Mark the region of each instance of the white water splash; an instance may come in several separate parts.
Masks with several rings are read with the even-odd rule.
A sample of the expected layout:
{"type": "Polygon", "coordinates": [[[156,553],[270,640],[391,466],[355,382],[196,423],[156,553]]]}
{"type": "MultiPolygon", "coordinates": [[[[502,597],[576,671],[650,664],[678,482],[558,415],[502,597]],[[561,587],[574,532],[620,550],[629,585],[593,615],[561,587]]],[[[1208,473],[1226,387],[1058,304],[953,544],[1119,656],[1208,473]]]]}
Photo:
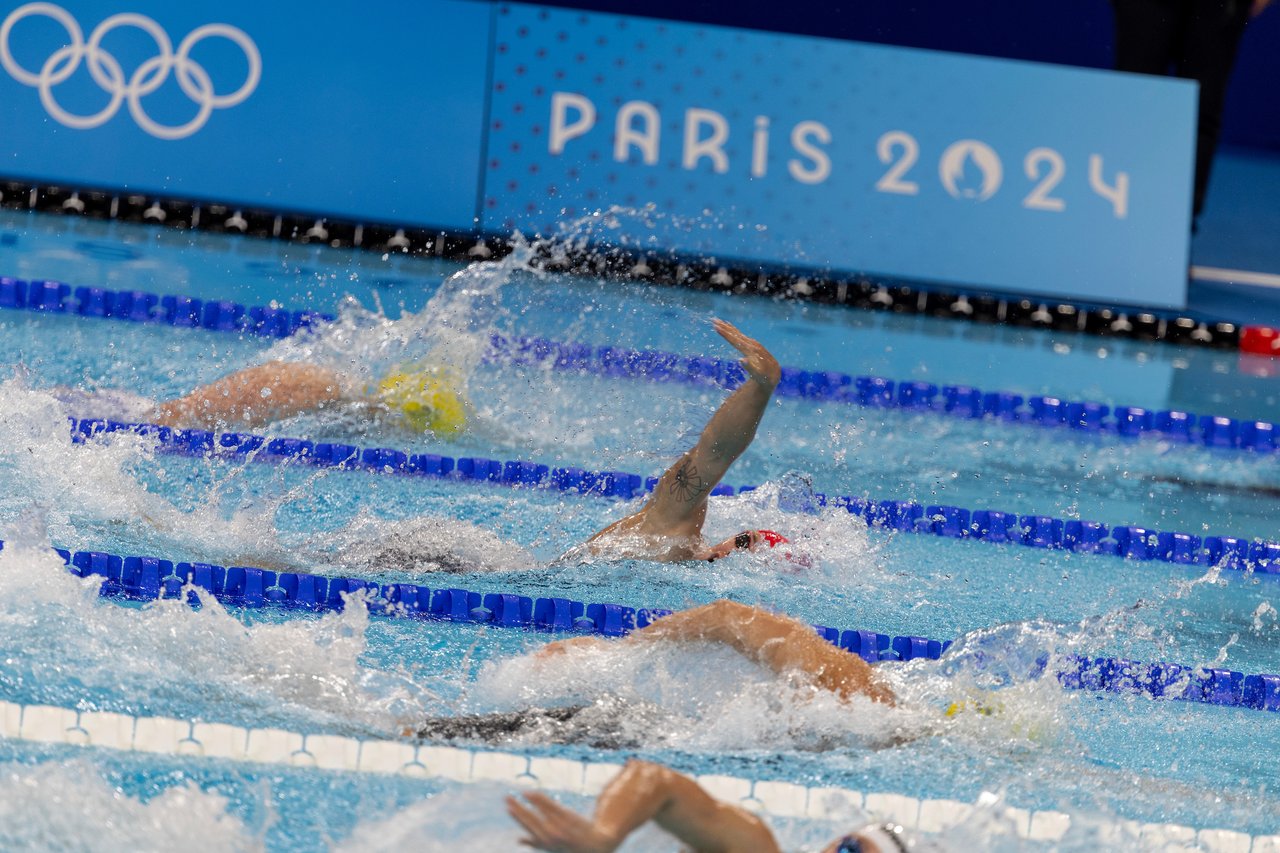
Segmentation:
{"type": "Polygon", "coordinates": [[[353,521],[341,530],[310,536],[301,546],[303,551],[372,575],[389,571],[411,574],[509,572],[535,568],[538,562],[530,552],[473,523],[448,517],[425,515],[407,519],[385,519],[362,510],[353,521]]]}
{"type": "Polygon", "coordinates": [[[146,802],[128,795],[106,783],[92,765],[77,760],[68,764],[10,765],[0,770],[0,849],[7,851],[58,851],[62,853],[168,853],[179,850],[191,853],[228,853],[266,850],[261,832],[252,832],[241,819],[229,812],[227,797],[204,791],[192,783],[170,787],[146,802]]]}
{"type": "MultiPolygon", "coordinates": [[[[421,853],[456,853],[460,851],[505,851],[522,849],[518,841],[524,834],[505,811],[503,800],[506,795],[520,792],[500,785],[479,784],[461,788],[450,789],[399,810],[388,816],[361,821],[348,838],[333,846],[334,853],[395,853],[411,850],[421,853]]],[[[652,825],[635,832],[624,848],[628,853],[668,853],[672,849],[670,837],[652,825]]],[[[556,794],[556,799],[589,814],[590,802],[587,798],[556,794]]]]}
{"type": "Polygon", "coordinates": [[[1277,624],[1277,611],[1268,601],[1262,601],[1254,611],[1252,615],[1252,629],[1255,634],[1261,634],[1269,621],[1271,628],[1277,624]]]}
{"type": "Polygon", "coordinates": [[[210,597],[198,611],[176,600],[156,601],[136,610],[97,597],[101,579],[73,577],[48,548],[21,544],[31,536],[9,532],[10,543],[0,554],[0,646],[10,662],[0,671],[0,681],[7,696],[36,696],[56,704],[77,704],[96,694],[107,693],[133,713],[188,714],[196,710],[222,720],[274,720],[297,725],[298,719],[309,719],[346,729],[390,731],[395,719],[420,706],[417,698],[399,673],[374,671],[361,665],[369,616],[364,606],[355,606],[317,618],[245,625],[210,597]]]}
{"type": "MultiPolygon", "coordinates": [[[[582,704],[598,707],[601,735],[593,730],[582,732],[586,740],[598,737],[648,749],[669,748],[703,751],[783,750],[820,751],[846,746],[892,742],[901,721],[899,711],[858,698],[847,702],[798,680],[781,679],[725,649],[703,645],[611,643],[544,660],[528,655],[485,664],[476,678],[469,710],[500,710],[582,704]]],[[[589,730],[593,716],[585,717],[589,730]]]]}
{"type": "Polygon", "coordinates": [[[398,365],[426,361],[449,369],[464,389],[491,348],[491,334],[511,324],[511,312],[501,304],[501,290],[516,274],[538,274],[531,263],[535,250],[529,245],[517,245],[512,253],[498,261],[471,263],[445,280],[423,309],[391,320],[379,307],[372,311],[349,299],[340,306],[338,320],[276,342],[263,360],[303,361],[331,367],[354,379],[357,387],[372,385],[398,365]]]}

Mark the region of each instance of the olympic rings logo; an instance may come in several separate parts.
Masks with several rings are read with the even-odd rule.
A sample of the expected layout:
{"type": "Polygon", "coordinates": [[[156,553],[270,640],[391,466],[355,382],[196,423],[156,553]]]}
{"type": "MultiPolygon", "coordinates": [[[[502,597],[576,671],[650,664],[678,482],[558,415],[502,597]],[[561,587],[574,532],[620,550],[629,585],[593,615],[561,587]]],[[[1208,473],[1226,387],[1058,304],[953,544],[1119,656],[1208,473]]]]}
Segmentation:
{"type": "Polygon", "coordinates": [[[142,130],[157,138],[172,140],[191,136],[205,125],[214,109],[230,108],[246,100],[256,88],[261,78],[261,57],[257,46],[244,31],[227,24],[206,24],[191,31],[174,51],[170,37],[154,20],[138,13],[118,13],[102,21],[85,41],[80,25],[67,10],[48,2],[30,2],[14,10],[0,26],[0,64],[18,83],[38,89],[43,106],[52,118],[67,127],[84,130],[98,127],[111,119],[126,99],[133,118],[142,130]],[[17,23],[31,16],[45,16],[64,26],[70,42],[54,51],[37,73],[25,68],[15,60],[10,49],[10,33],[17,23]],[[189,56],[191,49],[203,39],[221,37],[240,46],[249,64],[245,82],[232,93],[216,94],[209,73],[189,56]],[[111,97],[106,107],[90,116],[69,113],[56,100],[52,90],[76,72],[83,60],[94,81],[111,97]],[[171,126],[157,123],[143,109],[141,99],[164,84],[172,70],[182,91],[199,107],[195,116],[183,125],[171,126]],[[110,31],[124,27],[137,28],[153,38],[159,54],[142,62],[127,80],[118,60],[100,46],[103,39],[110,31]]]}

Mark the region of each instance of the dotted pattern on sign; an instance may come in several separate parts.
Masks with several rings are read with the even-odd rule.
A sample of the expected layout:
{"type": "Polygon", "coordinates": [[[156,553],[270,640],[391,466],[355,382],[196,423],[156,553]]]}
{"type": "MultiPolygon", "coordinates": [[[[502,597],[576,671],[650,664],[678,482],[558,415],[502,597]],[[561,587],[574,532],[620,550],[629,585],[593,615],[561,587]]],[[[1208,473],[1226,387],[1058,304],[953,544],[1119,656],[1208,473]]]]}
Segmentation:
{"type": "MultiPolygon", "coordinates": [[[[333,735],[300,733],[274,728],[259,728],[40,705],[23,705],[0,700],[0,738],[45,744],[274,765],[319,771],[386,775],[464,783],[491,782],[591,797],[598,795],[623,765],[417,743],[404,740],[359,739],[333,735]]],[[[985,791],[974,804],[945,799],[924,799],[884,792],[863,792],[833,787],[807,787],[788,782],[704,774],[694,779],[714,797],[763,815],[784,818],[838,819],[863,810],[876,820],[894,821],[912,833],[937,834],[966,822],[976,810],[988,809],[999,800],[985,791]]],[[[1122,821],[1111,826],[1091,827],[1100,841],[1140,838],[1150,843],[1198,844],[1200,849],[1217,853],[1278,853],[1280,836],[1253,836],[1230,830],[1122,821]]],[[[1071,816],[1057,811],[1032,811],[1004,806],[1001,813],[1011,820],[1019,838],[1038,841],[1059,841],[1071,827],[1071,816]]]]}
{"type": "MultiPolygon", "coordinates": [[[[732,51],[716,46],[704,28],[684,24],[629,20],[613,15],[505,6],[499,11],[485,208],[501,215],[500,230],[527,227],[554,234],[559,222],[614,205],[636,209],[652,203],[661,213],[693,218],[694,233],[681,234],[682,249],[705,250],[712,244],[696,232],[750,235],[753,256],[775,241],[779,251],[796,249],[753,224],[767,210],[785,224],[803,218],[804,192],[787,174],[790,128],[798,121],[841,114],[851,91],[885,82],[831,77],[831,68],[840,69],[831,45],[817,39],[808,44],[803,59],[783,37],[736,33],[732,51]],[[721,175],[711,157],[703,157],[689,169],[683,164],[686,109],[720,109],[729,129],[726,144],[727,170],[721,175]],[[647,163],[637,145],[630,146],[624,164],[615,160],[614,131],[617,109],[631,99],[651,104],[659,116],[657,162],[647,163]],[[563,155],[550,155],[551,98],[556,91],[587,96],[597,112],[593,130],[567,144],[563,155]],[[751,169],[757,115],[770,119],[766,175],[753,179],[751,169]],[[800,115],[792,104],[796,90],[817,95],[800,115]],[[781,56],[788,56],[786,73],[760,74],[781,56]],[[745,111],[724,101],[749,86],[745,111]],[[628,163],[654,172],[638,177],[628,163]],[[802,192],[778,191],[783,183],[802,192]],[[684,190],[678,197],[670,192],[675,184],[684,190]]],[[[617,233],[643,240],[645,231],[630,232],[625,222],[617,233]]],[[[844,202],[847,214],[857,213],[852,197],[844,202]]]]}

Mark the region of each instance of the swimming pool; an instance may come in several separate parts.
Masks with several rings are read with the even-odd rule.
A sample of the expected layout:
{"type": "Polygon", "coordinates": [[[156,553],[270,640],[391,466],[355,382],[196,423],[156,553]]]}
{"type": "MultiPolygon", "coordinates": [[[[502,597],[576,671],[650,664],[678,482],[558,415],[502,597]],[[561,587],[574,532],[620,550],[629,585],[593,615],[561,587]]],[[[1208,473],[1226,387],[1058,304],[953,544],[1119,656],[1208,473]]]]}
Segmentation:
{"type": "MultiPolygon", "coordinates": [[[[1004,802],[965,821],[971,846],[1038,845],[999,835],[1020,809],[1070,814],[1071,828],[1058,849],[1084,848],[1130,820],[1267,835],[1276,831],[1275,713],[1059,688],[1053,679],[1028,678],[1044,653],[1102,655],[1258,672],[1280,671],[1273,574],[877,530],[820,495],[901,500],[1249,539],[1280,539],[1269,510],[1280,481],[1274,454],[1198,445],[1152,431],[1138,436],[810,398],[781,397],[727,482],[761,489],[712,500],[708,536],[763,524],[787,532],[816,565],[806,570],[763,557],[705,565],[549,565],[554,558],[625,510],[619,502],[560,491],[243,458],[173,454],[126,432],[74,443],[64,418],[107,414],[66,410],[48,393],[53,387],[122,388],[159,400],[271,355],[388,366],[441,341],[474,366],[475,428],[456,442],[441,443],[334,412],[275,425],[270,435],[655,475],[691,442],[725,392],[706,383],[662,381],[493,357],[493,334],[727,358],[705,320],[724,315],[765,341],[785,366],[1102,403],[1265,420],[1275,403],[1276,381],[1240,371],[1236,353],[993,327],[539,273],[515,257],[474,266],[5,212],[0,220],[0,275],[337,313],[336,324],[286,339],[51,313],[0,310],[5,356],[22,368],[0,385],[0,500],[6,546],[0,553],[1,699],[14,703],[357,738],[391,738],[405,719],[613,695],[641,708],[627,751],[526,743],[503,745],[513,754],[608,763],[638,753],[693,772],[965,803],[994,791],[1004,802]],[[847,709],[770,680],[732,656],[654,651],[636,661],[605,651],[589,667],[534,670],[524,656],[549,635],[466,624],[387,618],[349,607],[340,614],[101,601],[47,546],[500,592],[675,609],[725,596],[768,605],[818,624],[965,641],[945,660],[883,664],[908,707],[847,709]],[[972,687],[1000,685],[1004,714],[944,719],[940,708],[972,687]]],[[[58,823],[55,790],[107,811],[117,785],[146,844],[164,846],[172,800],[196,818],[211,848],[394,848],[398,838],[448,849],[501,849],[513,836],[498,808],[499,793],[442,780],[59,746],[6,739],[6,799],[50,833],[58,823]]],[[[783,835],[794,845],[819,841],[832,823],[809,817],[788,822],[783,835]]]]}

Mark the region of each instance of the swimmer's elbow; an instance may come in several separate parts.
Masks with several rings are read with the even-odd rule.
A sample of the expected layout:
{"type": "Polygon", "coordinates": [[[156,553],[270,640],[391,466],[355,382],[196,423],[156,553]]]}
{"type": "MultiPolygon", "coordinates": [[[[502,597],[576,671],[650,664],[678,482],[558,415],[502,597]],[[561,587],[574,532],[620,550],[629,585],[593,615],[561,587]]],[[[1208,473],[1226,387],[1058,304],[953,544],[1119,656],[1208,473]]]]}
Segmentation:
{"type": "Polygon", "coordinates": [[[719,599],[707,605],[709,615],[713,616],[717,621],[730,622],[740,622],[750,617],[755,608],[729,599],[719,599]]]}
{"type": "Polygon", "coordinates": [[[855,695],[865,696],[875,702],[896,708],[896,696],[890,688],[875,679],[855,679],[847,680],[837,692],[845,699],[855,695]]]}
{"type": "Polygon", "coordinates": [[[636,776],[656,777],[672,771],[662,765],[641,759],[633,758],[627,760],[624,766],[624,772],[636,776]]]}
{"type": "Polygon", "coordinates": [[[616,785],[633,797],[645,797],[654,801],[655,810],[660,810],[675,792],[679,785],[692,781],[670,767],[635,758],[628,760],[615,780],[616,785]]]}

